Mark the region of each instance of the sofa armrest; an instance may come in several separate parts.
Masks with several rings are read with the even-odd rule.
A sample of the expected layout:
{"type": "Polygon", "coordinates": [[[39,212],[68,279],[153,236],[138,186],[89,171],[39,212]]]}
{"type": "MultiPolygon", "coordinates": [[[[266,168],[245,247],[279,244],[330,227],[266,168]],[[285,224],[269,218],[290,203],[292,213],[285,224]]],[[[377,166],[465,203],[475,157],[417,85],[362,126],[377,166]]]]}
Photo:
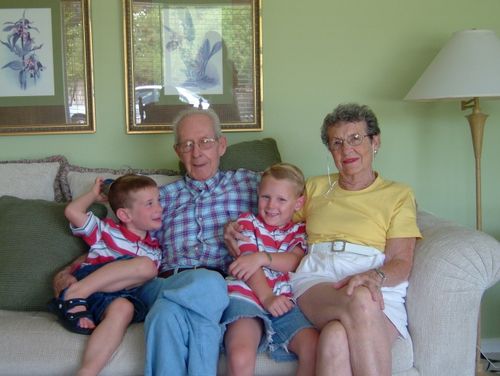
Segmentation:
{"type": "Polygon", "coordinates": [[[409,328],[414,345],[414,364],[422,375],[474,375],[476,348],[476,342],[481,299],[484,291],[500,279],[500,245],[497,240],[486,234],[446,221],[426,212],[418,212],[418,221],[423,237],[417,243],[407,299],[407,305],[409,328]]]}

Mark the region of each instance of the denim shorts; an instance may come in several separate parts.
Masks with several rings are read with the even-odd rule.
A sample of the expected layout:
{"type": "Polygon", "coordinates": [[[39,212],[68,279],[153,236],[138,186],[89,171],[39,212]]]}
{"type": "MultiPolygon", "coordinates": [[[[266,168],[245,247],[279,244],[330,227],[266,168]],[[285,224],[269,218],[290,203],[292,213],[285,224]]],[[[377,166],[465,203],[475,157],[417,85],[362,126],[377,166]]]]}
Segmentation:
{"type": "Polygon", "coordinates": [[[312,328],[313,326],[296,305],[287,313],[278,317],[274,317],[264,309],[249,301],[241,298],[230,297],[230,302],[223,314],[221,321],[224,331],[227,329],[227,325],[241,318],[259,318],[263,321],[265,329],[265,333],[262,337],[258,348],[258,352],[269,352],[272,359],[279,361],[287,361],[297,359],[296,355],[288,351],[288,344],[293,337],[301,330],[307,328],[312,328]]]}
{"type": "MultiPolygon", "coordinates": [[[[106,310],[112,301],[120,297],[127,299],[134,305],[134,314],[132,322],[140,322],[144,321],[147,311],[145,304],[137,297],[138,286],[137,288],[125,289],[113,292],[97,292],[91,295],[87,298],[88,308],[92,314],[96,325],[100,323],[106,310]]],[[[108,263],[104,263],[95,265],[85,265],[73,272],[73,276],[78,280],[81,280],[90,274],[108,263]]],[[[132,257],[126,256],[116,259],[115,261],[129,259],[132,257]]]]}

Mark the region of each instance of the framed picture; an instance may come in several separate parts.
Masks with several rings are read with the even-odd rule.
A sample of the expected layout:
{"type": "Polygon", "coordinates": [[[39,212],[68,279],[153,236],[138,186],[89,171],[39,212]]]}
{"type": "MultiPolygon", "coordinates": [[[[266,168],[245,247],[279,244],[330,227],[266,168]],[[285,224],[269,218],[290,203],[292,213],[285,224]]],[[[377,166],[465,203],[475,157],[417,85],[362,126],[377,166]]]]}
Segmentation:
{"type": "Polygon", "coordinates": [[[2,0],[0,10],[0,135],[72,133],[88,133],[95,132],[95,127],[92,66],[92,47],[91,38],[89,0],[2,0]]]}
{"type": "Polygon", "coordinates": [[[178,112],[189,107],[212,108],[220,117],[223,131],[262,131],[262,85],[260,0],[124,0],[124,27],[126,66],[127,133],[163,133],[172,131],[172,123],[178,112]]]}

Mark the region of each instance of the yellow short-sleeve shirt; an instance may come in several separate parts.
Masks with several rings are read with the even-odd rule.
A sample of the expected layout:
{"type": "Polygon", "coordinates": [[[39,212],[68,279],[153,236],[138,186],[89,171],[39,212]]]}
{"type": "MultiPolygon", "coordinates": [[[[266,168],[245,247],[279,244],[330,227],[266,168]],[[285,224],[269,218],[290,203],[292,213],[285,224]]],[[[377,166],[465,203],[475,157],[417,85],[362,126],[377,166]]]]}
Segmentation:
{"type": "Polygon", "coordinates": [[[378,249],[383,252],[385,248],[386,240],[391,238],[422,237],[416,222],[416,207],[415,198],[411,188],[403,184],[382,179],[379,175],[368,188],[357,191],[343,190],[338,183],[338,174],[331,174],[329,180],[328,176],[321,176],[308,179],[306,186],[306,202],[302,210],[296,213],[295,220],[305,220],[309,244],[337,240],[344,240],[348,242],[370,246],[378,249]]]}

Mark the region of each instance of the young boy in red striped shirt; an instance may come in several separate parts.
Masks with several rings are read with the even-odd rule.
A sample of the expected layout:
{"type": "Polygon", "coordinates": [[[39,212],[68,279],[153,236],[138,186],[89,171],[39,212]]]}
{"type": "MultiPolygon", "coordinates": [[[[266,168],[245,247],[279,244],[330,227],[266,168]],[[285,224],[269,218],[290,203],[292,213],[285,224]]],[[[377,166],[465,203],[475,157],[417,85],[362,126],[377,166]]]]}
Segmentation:
{"type": "Polygon", "coordinates": [[[73,234],[82,238],[90,246],[89,253],[82,262],[74,264],[72,271],[75,281],[56,298],[49,303],[49,309],[57,315],[66,329],[81,334],[91,334],[84,355],[78,375],[97,375],[102,369],[121,342],[129,323],[143,321],[146,314],[146,307],[136,295],[137,287],[156,276],[161,259],[161,252],[158,242],[150,236],[149,231],[160,229],[162,222],[162,209],[159,202],[159,192],[155,181],[149,177],[131,174],[127,174],[112,182],[107,197],[102,193],[103,179],[97,178],[91,190],[68,204],[64,210],[73,234]],[[87,211],[92,203],[106,201],[106,198],[119,221],[118,224],[109,218],[101,220],[92,213],[87,211]]]}
{"type": "Polygon", "coordinates": [[[227,278],[230,303],[223,315],[222,323],[228,327],[225,336],[225,347],[228,360],[228,375],[254,375],[256,355],[258,351],[268,351],[273,359],[280,361],[298,358],[297,375],[314,375],[315,369],[316,345],[318,334],[293,301],[289,275],[299,264],[307,248],[305,237],[305,223],[293,223],[292,218],[295,211],[301,208],[304,202],[304,176],[298,168],[290,164],[282,163],[271,166],[263,173],[259,187],[258,214],[246,213],[239,216],[238,223],[248,241],[239,241],[240,255],[229,267],[229,271],[232,276],[227,278]]]}

